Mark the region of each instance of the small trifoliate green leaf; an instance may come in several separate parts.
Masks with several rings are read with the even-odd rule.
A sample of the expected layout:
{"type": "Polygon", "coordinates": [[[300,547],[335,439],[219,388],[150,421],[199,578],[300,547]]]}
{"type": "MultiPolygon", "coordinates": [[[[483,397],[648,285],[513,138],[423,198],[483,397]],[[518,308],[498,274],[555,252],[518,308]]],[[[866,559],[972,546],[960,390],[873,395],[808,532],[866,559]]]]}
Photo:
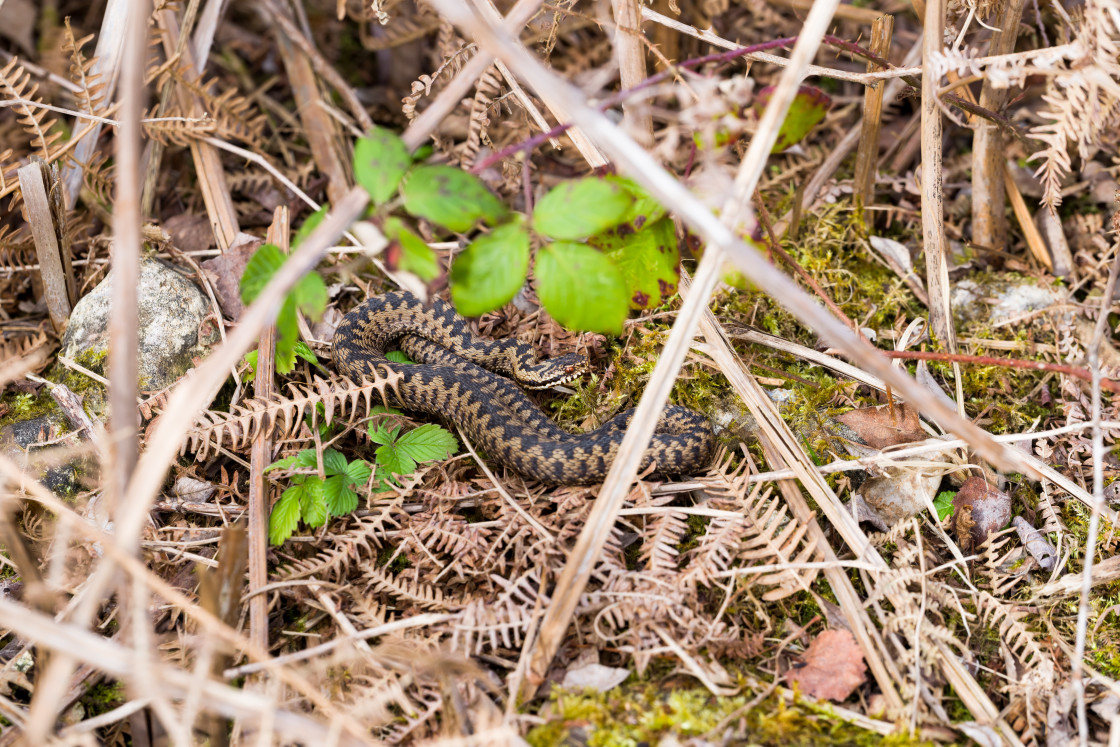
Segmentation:
{"type": "Polygon", "coordinates": [[[323,526],[329,517],[329,513],[324,495],[324,482],[316,477],[308,479],[304,485],[305,489],[300,501],[301,509],[301,517],[304,523],[313,528],[323,526]]]}
{"type": "Polygon", "coordinates": [[[415,166],[402,188],[405,208],[410,214],[421,217],[455,232],[466,232],[480,220],[493,225],[506,216],[508,210],[485,186],[477,177],[454,167],[443,165],[415,166]]]}
{"type": "Polygon", "coordinates": [[[324,484],[323,493],[324,501],[330,514],[337,517],[349,514],[357,507],[359,500],[357,493],[352,489],[347,475],[339,474],[328,478],[324,484]]]}
{"type": "Polygon", "coordinates": [[[606,256],[587,245],[567,242],[557,242],[540,250],[535,268],[538,296],[549,314],[559,323],[571,329],[621,335],[629,304],[626,284],[619,270],[606,256]]]}
{"type": "Polygon", "coordinates": [[[420,463],[444,459],[456,453],[458,449],[458,443],[455,437],[448,431],[436,424],[425,424],[402,435],[397,441],[396,447],[414,461],[420,463]]]}
{"type": "Polygon", "coordinates": [[[379,446],[375,453],[376,462],[391,473],[397,475],[411,474],[417,466],[415,461],[394,444],[379,446]]]}
{"type": "MultiPolygon", "coordinates": [[[[395,350],[385,352],[385,358],[388,360],[396,363],[407,364],[413,364],[415,361],[410,360],[403,351],[395,350]]],[[[392,410],[392,412],[398,412],[400,411],[392,410]]],[[[390,410],[386,410],[387,413],[390,410]]]]}
{"type": "Polygon", "coordinates": [[[321,317],[328,300],[328,293],[326,285],[322,277],[316,272],[311,272],[300,279],[290,294],[294,299],[300,311],[309,317],[316,320],[321,317]]]}
{"type": "Polygon", "coordinates": [[[301,511],[300,498],[289,495],[287,490],[272,508],[269,521],[269,540],[272,545],[281,545],[293,534],[298,524],[301,511]]]}
{"type": "Polygon", "coordinates": [[[355,181],[368,192],[374,204],[379,205],[388,201],[396,192],[399,184],[412,162],[407,146],[395,133],[375,125],[366,136],[358,140],[354,149],[354,169],[355,181]]]}
{"type": "Polygon", "coordinates": [[[385,423],[378,423],[370,422],[367,429],[371,440],[378,444],[387,445],[391,444],[396,440],[396,436],[400,429],[399,425],[390,430],[385,423]]]}
{"type": "Polygon", "coordinates": [[[297,340],[294,346],[294,354],[299,358],[319,368],[323,368],[315,354],[307,344],[301,340],[297,340]]]}
{"type": "Polygon", "coordinates": [[[956,494],[956,491],[943,491],[938,494],[934,501],[934,506],[937,512],[939,521],[944,521],[953,511],[953,500],[956,494]]]}
{"type": "Polygon", "coordinates": [[[450,272],[452,299],[459,313],[465,316],[477,316],[498,308],[510,301],[525,282],[529,265],[530,249],[530,236],[522,222],[511,222],[495,229],[492,233],[478,237],[453,261],[450,272]]]}
{"type": "Polygon", "coordinates": [[[346,470],[347,466],[347,461],[345,456],[336,450],[328,448],[323,451],[323,461],[324,473],[327,475],[343,474],[346,470]]]}
{"type": "Polygon", "coordinates": [[[634,204],[634,197],[618,183],[597,177],[585,177],[560,184],[542,198],[533,210],[533,228],[539,233],[555,239],[568,240],[580,240],[601,232],[622,222],[634,204]]]}
{"type": "Polygon", "coordinates": [[[361,460],[356,460],[348,463],[345,475],[349,478],[350,483],[357,487],[363,487],[368,481],[372,472],[370,466],[365,462],[361,460]]]}
{"type": "Polygon", "coordinates": [[[439,275],[439,264],[435,253],[422,238],[406,228],[397,231],[396,240],[400,250],[399,260],[394,264],[401,270],[411,272],[425,281],[430,281],[439,275]]]}

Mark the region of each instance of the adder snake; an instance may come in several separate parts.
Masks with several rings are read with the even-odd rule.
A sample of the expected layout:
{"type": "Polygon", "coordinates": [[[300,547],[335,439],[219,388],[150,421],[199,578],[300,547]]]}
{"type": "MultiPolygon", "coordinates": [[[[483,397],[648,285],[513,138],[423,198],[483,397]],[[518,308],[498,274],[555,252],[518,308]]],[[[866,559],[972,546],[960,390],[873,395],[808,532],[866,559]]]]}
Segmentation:
{"type": "MultiPolygon", "coordinates": [[[[595,430],[574,435],[558,427],[507,375],[531,389],[544,389],[575,379],[586,371],[586,359],[576,354],[539,362],[529,344],[511,340],[488,340],[477,338],[449,303],[435,298],[426,305],[410,292],[398,291],[370,298],[347,313],[337,328],[332,346],[332,358],[337,371],[355,380],[393,378],[393,384],[382,389],[394,404],[411,411],[427,413],[457,423],[485,453],[522,474],[547,484],[583,484],[602,481],[611,465],[633,411],[623,412],[595,430]],[[394,343],[417,364],[402,364],[389,361],[384,354],[394,343]]],[[[668,406],[663,414],[642,463],[643,469],[655,463],[660,474],[694,473],[706,469],[715,440],[705,417],[684,407],[668,406]]]]}

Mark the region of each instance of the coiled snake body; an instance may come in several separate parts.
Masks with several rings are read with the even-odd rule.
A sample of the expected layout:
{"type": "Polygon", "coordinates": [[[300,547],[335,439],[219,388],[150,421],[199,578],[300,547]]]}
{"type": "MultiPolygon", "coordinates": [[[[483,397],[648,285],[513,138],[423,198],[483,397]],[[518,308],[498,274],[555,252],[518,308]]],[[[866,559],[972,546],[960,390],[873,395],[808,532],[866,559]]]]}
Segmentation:
{"type": "MultiPolygon", "coordinates": [[[[575,354],[540,362],[529,344],[511,340],[494,341],[477,338],[449,303],[436,299],[426,305],[410,292],[398,291],[370,298],[347,313],[337,328],[332,346],[332,358],[337,371],[355,380],[393,378],[393,385],[382,388],[392,403],[408,410],[427,413],[456,423],[489,455],[525,476],[550,484],[586,484],[604,479],[634,411],[623,412],[598,429],[574,435],[558,427],[507,375],[527,388],[544,389],[572,380],[586,371],[586,359],[575,354]],[[395,344],[417,364],[400,364],[387,360],[384,353],[395,344]]],[[[655,462],[661,474],[686,474],[707,469],[715,440],[705,417],[684,407],[667,406],[642,462],[643,470],[655,462]]]]}

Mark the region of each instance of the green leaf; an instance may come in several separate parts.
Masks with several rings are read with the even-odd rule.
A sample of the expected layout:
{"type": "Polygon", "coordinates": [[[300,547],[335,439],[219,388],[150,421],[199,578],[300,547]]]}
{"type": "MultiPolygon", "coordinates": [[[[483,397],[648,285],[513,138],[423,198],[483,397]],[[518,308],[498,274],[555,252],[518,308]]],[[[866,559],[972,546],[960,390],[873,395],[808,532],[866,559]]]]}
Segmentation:
{"type": "Polygon", "coordinates": [[[274,469],[317,469],[317,459],[314,449],[304,449],[294,455],[279,460],[266,467],[264,471],[268,471],[274,469]]]}
{"type": "Polygon", "coordinates": [[[415,461],[394,444],[380,446],[375,453],[376,462],[392,474],[401,475],[413,473],[417,465],[415,461]]]}
{"type": "Polygon", "coordinates": [[[264,244],[256,250],[250,258],[242,275],[240,285],[242,302],[247,305],[252,303],[287,258],[275,244],[264,244]]]}
{"type": "Polygon", "coordinates": [[[349,479],[349,482],[355,486],[360,487],[364,486],[368,481],[372,472],[370,466],[365,462],[361,460],[355,460],[348,464],[346,470],[346,475],[349,479]]]}
{"type": "Polygon", "coordinates": [[[323,456],[324,473],[327,475],[343,474],[347,468],[347,461],[344,455],[334,449],[324,449],[323,456]]]}
{"type": "Polygon", "coordinates": [[[635,230],[640,230],[655,221],[659,220],[667,214],[666,208],[635,181],[627,177],[611,175],[604,178],[608,181],[618,184],[634,198],[633,204],[624,217],[622,222],[630,225],[635,230]]]}
{"type": "Polygon", "coordinates": [[[258,360],[258,350],[252,350],[245,354],[242,360],[242,364],[249,367],[248,373],[242,374],[241,379],[243,383],[251,383],[255,378],[256,371],[258,360]]]}
{"type": "Polygon", "coordinates": [[[562,183],[554,188],[536,204],[533,214],[533,227],[537,232],[554,239],[569,240],[583,239],[619,224],[624,220],[634,204],[634,197],[617,182],[595,177],[586,177],[562,183]]]}
{"type": "Polygon", "coordinates": [[[295,303],[290,293],[282,304],[276,322],[277,335],[275,342],[275,352],[276,372],[282,375],[286,375],[294,369],[296,360],[295,343],[299,339],[298,320],[295,303]]]}
{"type": "Polygon", "coordinates": [[[944,521],[953,511],[953,500],[956,494],[956,491],[943,491],[938,494],[934,501],[934,506],[937,512],[939,521],[944,521]]]}
{"type": "Polygon", "coordinates": [[[301,340],[297,340],[294,346],[294,352],[296,356],[313,365],[322,369],[323,367],[315,354],[306,343],[301,340]]]}
{"type": "Polygon", "coordinates": [[[272,545],[281,545],[292,535],[298,525],[301,509],[299,497],[290,495],[286,490],[282,496],[272,508],[269,521],[269,540],[272,545]]]}
{"type": "Polygon", "coordinates": [[[304,485],[305,489],[300,501],[302,519],[309,527],[316,528],[324,525],[329,517],[329,513],[324,495],[324,482],[317,477],[308,479],[304,485]]]}
{"type": "Polygon", "coordinates": [[[401,229],[396,236],[400,250],[400,258],[397,266],[402,270],[414,273],[424,281],[430,281],[439,275],[439,264],[434,251],[427,244],[423,239],[408,229],[401,229]]]}
{"type": "MultiPolygon", "coordinates": [[[[821,90],[811,86],[803,85],[799,89],[780,128],[778,137],[771,152],[778,153],[799,142],[825,117],[831,104],[831,98],[821,90]]],[[[760,118],[773,93],[774,86],[767,86],[761,90],[752,105],[760,118]]]]}
{"type": "Polygon", "coordinates": [[[391,430],[383,423],[378,423],[370,422],[367,430],[372,441],[379,444],[388,445],[395,442],[400,426],[396,426],[391,430]]]}
{"type": "Polygon", "coordinates": [[[455,232],[466,232],[480,220],[492,225],[500,221],[508,212],[506,208],[484,185],[477,177],[454,167],[443,165],[427,165],[414,168],[402,189],[405,208],[410,214],[421,217],[455,232]]]}
{"type": "Polygon", "coordinates": [[[366,189],[375,205],[383,204],[395,194],[399,184],[412,162],[407,146],[395,133],[375,125],[368,134],[356,142],[354,152],[354,172],[356,182],[366,189]]]}
{"type": "Polygon", "coordinates": [[[293,251],[298,248],[311,232],[320,225],[327,215],[329,209],[329,205],[323,205],[305,220],[291,240],[291,246],[293,251]]]}
{"type": "MultiPolygon", "coordinates": [[[[395,350],[385,352],[385,358],[390,361],[403,364],[414,364],[414,361],[410,360],[403,351],[395,350]]],[[[383,411],[388,412],[399,413],[399,411],[392,408],[389,408],[383,411]]]]}
{"type": "Polygon", "coordinates": [[[676,292],[679,279],[679,266],[680,254],[673,221],[669,218],[664,218],[636,232],[615,229],[593,237],[589,242],[603,251],[604,255],[612,261],[621,273],[626,284],[630,308],[639,310],[659,306],[676,292]]]}
{"type": "Polygon", "coordinates": [[[454,261],[450,270],[452,299],[458,311],[465,316],[477,316],[500,307],[511,300],[524,283],[528,271],[530,251],[530,236],[522,222],[512,222],[496,228],[492,233],[477,238],[454,261]]]}
{"type": "Polygon", "coordinates": [[[300,279],[289,295],[293,298],[300,311],[315,320],[319,319],[326,307],[328,299],[328,293],[326,285],[322,277],[316,272],[311,272],[300,279]]]}
{"type": "MultiPolygon", "coordinates": [[[[399,415],[403,413],[398,409],[379,404],[370,408],[369,412],[372,414],[388,414],[399,415]]],[[[407,363],[413,363],[400,351],[389,351],[390,354],[395,352],[400,354],[400,361],[396,358],[390,358],[388,353],[385,357],[396,362],[407,363]]]]}
{"type": "Polygon", "coordinates": [[[620,272],[606,256],[587,245],[564,242],[557,242],[541,250],[538,255],[535,268],[538,296],[548,312],[558,322],[568,328],[610,334],[621,334],[628,311],[628,296],[625,282],[620,272]]]}
{"type": "Polygon", "coordinates": [[[325,504],[331,516],[345,516],[357,508],[359,501],[358,495],[351,487],[348,478],[345,474],[339,474],[328,478],[324,483],[323,494],[325,504]]]}
{"type": "Polygon", "coordinates": [[[425,424],[402,435],[396,443],[396,447],[403,453],[416,462],[420,463],[444,459],[456,453],[458,449],[458,443],[455,437],[448,431],[436,424],[425,424]]]}

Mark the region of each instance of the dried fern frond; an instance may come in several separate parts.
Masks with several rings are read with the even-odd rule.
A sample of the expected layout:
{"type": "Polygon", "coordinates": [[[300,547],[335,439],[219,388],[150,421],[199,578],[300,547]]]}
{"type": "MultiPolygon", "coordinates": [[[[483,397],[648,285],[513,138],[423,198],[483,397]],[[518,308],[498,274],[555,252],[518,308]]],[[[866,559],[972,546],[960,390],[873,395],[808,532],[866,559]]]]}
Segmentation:
{"type": "Polygon", "coordinates": [[[168,76],[191,92],[213,123],[213,132],[224,139],[240,140],[255,149],[264,149],[263,127],[268,117],[248,99],[232,88],[226,89],[220,93],[213,93],[220,90],[218,78],[212,78],[204,81],[197,78],[189,67],[180,66],[170,70],[161,85],[165,84],[168,76]]]}
{"type": "Polygon", "coordinates": [[[741,514],[746,521],[740,543],[733,557],[748,569],[751,563],[790,567],[762,572],[753,582],[771,588],[761,597],[769,602],[810,588],[820,570],[799,568],[795,565],[823,559],[814,542],[807,537],[809,526],[798,521],[780,499],[768,490],[764,492],[757,486],[752,489],[746,464],[734,467],[731,455],[723,454],[708,476],[701,479],[712,506],[741,514]]]}
{"type": "Polygon", "coordinates": [[[311,558],[297,561],[281,568],[277,574],[278,579],[283,581],[311,577],[326,580],[342,578],[356,562],[360,562],[364,555],[371,563],[377,556],[377,552],[382,545],[382,537],[389,528],[396,529],[400,526],[395,517],[403,513],[400,505],[403,499],[399,498],[375,509],[371,515],[349,520],[341,536],[311,558]]]}
{"type": "Polygon", "coordinates": [[[345,416],[347,425],[368,416],[371,407],[379,401],[388,404],[386,389],[395,387],[397,380],[391,377],[355,384],[344,378],[323,379],[316,376],[310,385],[289,383],[287,397],[278,394],[266,399],[254,398],[246,400],[228,413],[209,411],[202,414],[193,428],[188,431],[184,446],[205,460],[212,446],[224,445],[233,449],[245,449],[259,433],[279,440],[294,438],[303,426],[304,415],[311,414],[313,426],[318,422],[317,404],[324,405],[324,423],[331,424],[337,416],[345,416]]]}
{"type": "MultiPolygon", "coordinates": [[[[45,159],[50,160],[50,148],[62,135],[61,130],[56,128],[57,120],[48,116],[48,111],[34,106],[30,103],[14,103],[11,108],[15,111],[19,122],[27,134],[31,136],[31,148],[40,150],[40,155],[45,159]]],[[[36,96],[38,84],[31,84],[31,76],[19,62],[18,57],[13,57],[0,71],[0,92],[6,100],[40,103],[41,99],[36,96]]]]}
{"type": "Polygon", "coordinates": [[[145,134],[150,138],[166,146],[171,145],[190,147],[191,143],[205,137],[210,137],[217,133],[219,128],[217,122],[207,117],[185,117],[180,110],[173,109],[162,117],[158,117],[154,108],[145,115],[143,125],[145,134]]]}
{"type": "Polygon", "coordinates": [[[0,226],[0,275],[10,275],[17,272],[29,272],[38,267],[38,261],[32,237],[23,224],[14,230],[9,226],[0,226]]]}
{"type": "Polygon", "coordinates": [[[81,49],[94,38],[93,33],[79,40],[74,36],[68,16],[65,20],[64,36],[66,40],[62,50],[70,56],[70,80],[80,89],[75,93],[79,110],[89,114],[100,114],[104,108],[105,83],[99,81],[100,75],[91,71],[97,61],[95,57],[87,60],[81,49]]]}

